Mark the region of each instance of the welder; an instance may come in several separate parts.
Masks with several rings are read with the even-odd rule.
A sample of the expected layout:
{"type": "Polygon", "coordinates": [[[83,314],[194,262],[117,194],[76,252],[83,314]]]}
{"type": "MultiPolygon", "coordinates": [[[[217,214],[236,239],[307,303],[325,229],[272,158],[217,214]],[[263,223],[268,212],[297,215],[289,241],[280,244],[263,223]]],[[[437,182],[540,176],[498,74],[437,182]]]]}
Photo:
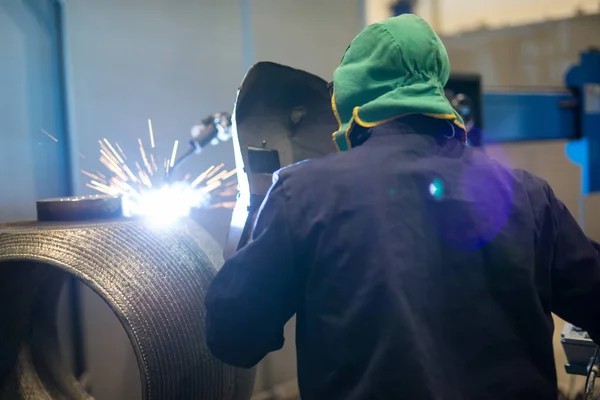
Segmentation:
{"type": "Polygon", "coordinates": [[[295,314],[298,318],[296,335],[299,386],[303,399],[343,400],[364,399],[487,399],[557,399],[558,393],[552,343],[553,327],[552,312],[582,328],[600,344],[600,258],[596,248],[546,182],[522,170],[513,170],[490,159],[481,151],[466,145],[464,123],[443,94],[451,66],[443,43],[426,22],[414,15],[402,15],[366,27],[351,43],[333,77],[332,105],[340,126],[333,136],[339,152],[279,170],[257,219],[252,241],[226,262],[214,280],[207,295],[207,342],[215,356],[227,363],[250,369],[268,353],[283,347],[283,326],[295,314]]]}

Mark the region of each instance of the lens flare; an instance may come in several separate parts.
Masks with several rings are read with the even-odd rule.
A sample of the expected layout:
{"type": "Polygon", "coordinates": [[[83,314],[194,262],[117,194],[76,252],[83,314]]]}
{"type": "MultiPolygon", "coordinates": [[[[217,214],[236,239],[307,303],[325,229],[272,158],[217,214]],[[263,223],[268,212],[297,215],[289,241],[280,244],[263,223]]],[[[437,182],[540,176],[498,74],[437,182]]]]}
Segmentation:
{"type": "Polygon", "coordinates": [[[440,180],[442,179],[436,177],[430,184],[429,187],[429,191],[431,196],[438,201],[443,199],[445,190],[445,186],[443,180],[440,180]]]}

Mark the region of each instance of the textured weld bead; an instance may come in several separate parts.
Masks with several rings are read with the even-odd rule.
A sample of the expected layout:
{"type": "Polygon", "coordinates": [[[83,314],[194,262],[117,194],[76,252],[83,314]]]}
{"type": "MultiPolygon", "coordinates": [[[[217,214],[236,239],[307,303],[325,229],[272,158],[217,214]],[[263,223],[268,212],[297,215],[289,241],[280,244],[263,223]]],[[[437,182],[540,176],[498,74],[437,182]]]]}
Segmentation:
{"type": "Polygon", "coordinates": [[[132,344],[138,363],[144,400],[182,399],[246,400],[250,398],[255,372],[235,368],[222,364],[212,356],[206,344],[204,329],[205,310],[204,297],[210,282],[223,262],[221,251],[209,234],[189,219],[172,227],[151,227],[136,219],[98,223],[27,223],[0,225],[0,343],[0,399],[89,399],[73,377],[58,362],[57,340],[54,334],[57,299],[66,276],[75,276],[105,300],[122,324],[132,344]]]}

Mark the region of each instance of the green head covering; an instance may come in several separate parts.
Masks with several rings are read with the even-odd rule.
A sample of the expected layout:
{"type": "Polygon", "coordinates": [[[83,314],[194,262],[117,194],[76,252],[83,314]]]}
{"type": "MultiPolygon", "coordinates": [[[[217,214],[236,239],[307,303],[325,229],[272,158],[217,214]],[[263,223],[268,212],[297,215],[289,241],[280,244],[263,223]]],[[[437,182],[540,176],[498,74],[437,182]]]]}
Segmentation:
{"type": "Polygon", "coordinates": [[[344,151],[352,147],[350,135],[353,126],[357,125],[368,128],[383,124],[410,114],[421,114],[450,121],[465,130],[463,120],[451,105],[443,92],[450,73],[450,63],[445,47],[438,36],[424,20],[412,14],[404,14],[369,26],[360,32],[347,49],[340,65],[334,73],[333,84],[332,106],[340,128],[332,135],[338,150],[344,151]]]}

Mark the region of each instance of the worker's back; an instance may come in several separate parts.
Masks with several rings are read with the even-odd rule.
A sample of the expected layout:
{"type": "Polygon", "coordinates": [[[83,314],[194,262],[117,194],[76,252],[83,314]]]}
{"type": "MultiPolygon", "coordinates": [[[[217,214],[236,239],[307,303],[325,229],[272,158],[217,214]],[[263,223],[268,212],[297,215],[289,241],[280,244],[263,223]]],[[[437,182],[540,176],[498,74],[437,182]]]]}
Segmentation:
{"type": "Polygon", "coordinates": [[[588,331],[597,341],[600,333],[600,261],[596,250],[545,182],[523,171],[514,171],[491,160],[480,150],[464,146],[457,138],[448,138],[438,130],[451,125],[444,121],[419,124],[425,117],[410,117],[373,128],[365,143],[349,151],[298,164],[280,171],[258,218],[253,241],[226,262],[207,294],[208,343],[215,355],[227,363],[250,368],[267,353],[283,346],[283,325],[296,312],[299,383],[303,400],[415,399],[424,400],[557,399],[557,390],[552,343],[552,311],[588,331]]]}
{"type": "Polygon", "coordinates": [[[489,159],[480,150],[463,146],[458,140],[415,133],[399,121],[372,130],[371,138],[358,148],[320,160],[298,165],[281,174],[290,199],[291,220],[298,224],[292,227],[306,277],[297,319],[297,338],[300,387],[306,399],[556,399],[557,393],[552,344],[553,325],[551,315],[552,284],[551,269],[556,233],[549,190],[543,181],[523,172],[510,170],[489,159]]]}

